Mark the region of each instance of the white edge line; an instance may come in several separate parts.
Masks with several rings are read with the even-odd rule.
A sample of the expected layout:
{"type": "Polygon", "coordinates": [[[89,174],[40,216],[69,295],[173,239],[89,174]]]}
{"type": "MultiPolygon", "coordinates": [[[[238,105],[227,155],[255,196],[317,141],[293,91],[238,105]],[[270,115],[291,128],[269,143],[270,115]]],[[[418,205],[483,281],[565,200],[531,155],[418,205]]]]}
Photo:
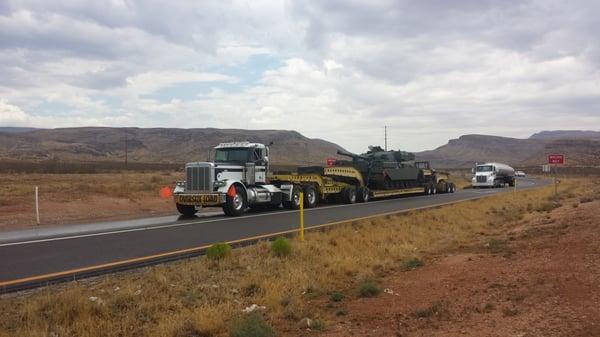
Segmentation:
{"type": "MultiPolygon", "coordinates": [[[[154,230],[179,227],[206,223],[210,223],[224,221],[230,221],[234,219],[241,219],[268,216],[279,214],[284,214],[298,212],[298,210],[286,210],[288,211],[273,212],[261,214],[247,215],[237,218],[222,218],[216,219],[182,223],[177,223],[168,225],[156,226],[148,226],[121,230],[75,235],[24,241],[12,242],[0,244],[0,247],[4,247],[30,244],[57,241],[82,238],[118,234],[132,232],[154,230]]],[[[351,204],[333,205],[309,209],[305,209],[305,212],[315,211],[333,208],[347,207],[361,205],[366,205],[385,202],[391,202],[398,201],[398,199],[385,199],[362,204],[351,204]]],[[[431,196],[424,195],[412,196],[410,200],[427,198],[431,198],[431,196]]],[[[505,190],[494,190],[493,192],[479,193],[483,195],[500,193],[505,190]]],[[[473,200],[480,197],[478,197],[456,200],[456,202],[473,200]]],[[[424,208],[435,207],[441,204],[431,204],[433,205],[421,206],[424,208]]],[[[352,219],[348,219],[347,221],[352,221],[352,219]]],[[[339,220],[343,222],[347,220],[339,220]]],[[[400,213],[402,210],[398,210],[400,213]]]]}

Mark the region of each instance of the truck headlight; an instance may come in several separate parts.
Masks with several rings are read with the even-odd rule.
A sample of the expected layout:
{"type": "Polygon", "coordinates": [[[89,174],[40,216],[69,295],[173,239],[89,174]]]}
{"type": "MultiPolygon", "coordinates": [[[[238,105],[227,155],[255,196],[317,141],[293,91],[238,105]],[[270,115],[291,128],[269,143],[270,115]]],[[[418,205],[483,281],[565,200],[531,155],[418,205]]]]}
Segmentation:
{"type": "Polygon", "coordinates": [[[214,183],[214,187],[216,187],[216,188],[225,186],[228,183],[224,180],[220,181],[215,181],[214,183]]]}
{"type": "Polygon", "coordinates": [[[183,193],[185,190],[185,185],[176,184],[175,189],[174,187],[173,193],[177,194],[178,193],[183,193]]]}

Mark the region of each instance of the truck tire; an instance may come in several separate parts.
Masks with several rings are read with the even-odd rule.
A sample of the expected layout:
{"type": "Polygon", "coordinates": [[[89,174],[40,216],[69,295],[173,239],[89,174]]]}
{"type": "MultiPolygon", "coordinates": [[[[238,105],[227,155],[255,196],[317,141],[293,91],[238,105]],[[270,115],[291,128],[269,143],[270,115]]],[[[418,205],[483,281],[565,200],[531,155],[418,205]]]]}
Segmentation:
{"type": "Polygon", "coordinates": [[[317,206],[318,200],[318,196],[316,192],[314,187],[310,185],[308,185],[304,187],[304,207],[307,208],[313,208],[317,206]]]}
{"type": "Polygon", "coordinates": [[[292,190],[291,191],[291,200],[283,200],[282,204],[283,204],[284,208],[293,209],[293,210],[298,209],[299,209],[300,205],[300,192],[301,190],[299,186],[293,186],[292,190]]]}
{"type": "Polygon", "coordinates": [[[347,186],[343,188],[342,193],[343,202],[347,204],[352,204],[356,202],[357,197],[356,188],[353,186],[347,186]]]}
{"type": "Polygon", "coordinates": [[[435,183],[432,183],[430,184],[431,188],[431,194],[433,194],[433,195],[437,194],[437,187],[435,183]]]}
{"type": "Polygon", "coordinates": [[[229,216],[238,216],[244,213],[247,207],[247,200],[244,191],[241,187],[234,185],[235,190],[236,194],[232,196],[227,195],[225,205],[224,203],[222,207],[225,214],[229,216]]]}
{"type": "Polygon", "coordinates": [[[186,205],[178,204],[177,202],[176,206],[177,210],[183,215],[187,217],[190,217],[196,214],[198,212],[197,211],[194,206],[190,205],[186,205]]]}
{"type": "Polygon", "coordinates": [[[453,184],[450,182],[446,182],[446,188],[445,193],[453,193],[452,188],[453,188],[453,184]]]}
{"type": "Polygon", "coordinates": [[[359,186],[357,190],[357,201],[360,202],[368,202],[370,198],[370,192],[367,186],[359,186]]]}
{"type": "Polygon", "coordinates": [[[456,185],[453,183],[449,183],[449,193],[455,193],[456,189],[456,185]]]}

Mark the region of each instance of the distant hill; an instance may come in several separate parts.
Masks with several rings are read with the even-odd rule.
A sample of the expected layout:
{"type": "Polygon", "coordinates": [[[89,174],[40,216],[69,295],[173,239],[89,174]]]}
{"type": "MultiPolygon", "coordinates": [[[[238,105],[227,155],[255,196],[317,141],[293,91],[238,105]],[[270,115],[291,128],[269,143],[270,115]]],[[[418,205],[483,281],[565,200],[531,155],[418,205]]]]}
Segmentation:
{"type": "Polygon", "coordinates": [[[0,127],[0,133],[20,133],[27,132],[35,130],[37,130],[37,128],[23,127],[0,127]]]}
{"type": "MultiPolygon", "coordinates": [[[[339,145],[320,139],[310,139],[295,131],[277,130],[248,130],[203,128],[189,129],[167,128],[132,128],[83,127],[77,128],[42,129],[12,128],[0,128],[0,161],[39,162],[56,160],[67,162],[124,162],[126,138],[129,163],[181,164],[186,162],[207,160],[210,151],[217,143],[244,140],[265,143],[275,143],[271,147],[272,163],[282,165],[323,165],[328,157],[336,157],[337,149],[343,149],[339,145]]],[[[435,167],[451,168],[470,167],[476,162],[497,161],[516,166],[536,166],[545,163],[548,153],[566,153],[568,165],[600,166],[600,131],[543,131],[523,139],[484,135],[465,135],[433,150],[416,153],[417,160],[430,160],[435,167]]]]}
{"type": "Polygon", "coordinates": [[[600,139],[600,131],[595,131],[573,130],[557,130],[553,131],[544,131],[537,133],[533,134],[529,139],[582,139],[580,138],[589,139],[600,139]]]}
{"type": "Polygon", "coordinates": [[[591,166],[600,166],[600,139],[595,137],[593,131],[590,138],[583,137],[583,133],[572,131],[545,131],[532,136],[528,139],[522,139],[482,135],[467,135],[451,140],[446,144],[434,150],[421,152],[416,154],[418,160],[430,160],[435,167],[457,168],[462,167],[470,167],[476,162],[496,161],[506,163],[517,167],[522,166],[534,166],[544,164],[549,153],[565,153],[567,158],[567,165],[574,166],[580,165],[591,166]]]}
{"type": "Polygon", "coordinates": [[[310,139],[295,131],[273,130],[250,130],[205,128],[191,129],[161,128],[120,128],[98,127],[83,127],[79,128],[37,129],[21,132],[0,132],[0,159],[36,161],[54,159],[69,161],[124,161],[126,138],[128,158],[129,162],[160,163],[181,163],[207,160],[209,152],[217,143],[248,140],[253,142],[274,143],[271,147],[271,157],[274,164],[322,164],[341,147],[333,143],[318,139],[310,139]]]}

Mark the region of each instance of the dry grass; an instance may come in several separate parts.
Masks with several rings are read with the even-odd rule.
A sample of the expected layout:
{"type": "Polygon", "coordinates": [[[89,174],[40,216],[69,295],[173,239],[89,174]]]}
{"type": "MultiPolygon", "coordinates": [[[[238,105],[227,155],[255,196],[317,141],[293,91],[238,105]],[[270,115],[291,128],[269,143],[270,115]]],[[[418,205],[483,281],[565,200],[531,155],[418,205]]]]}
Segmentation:
{"type": "MultiPolygon", "coordinates": [[[[310,305],[311,301],[320,298],[327,302],[329,294],[337,292],[359,297],[359,285],[365,280],[377,280],[392,271],[405,270],[405,264],[411,259],[425,256],[429,253],[471,245],[482,247],[509,222],[517,222],[528,216],[528,204],[533,209],[552,198],[552,187],[516,193],[509,193],[434,209],[395,216],[387,216],[338,226],[326,231],[307,233],[305,243],[292,238],[292,254],[283,259],[273,255],[268,242],[236,250],[227,258],[216,261],[203,257],[77,283],[52,287],[28,294],[2,298],[0,305],[0,336],[48,336],[51,332],[61,336],[226,336],[232,320],[239,315],[244,308],[254,303],[265,307],[265,318],[281,332],[291,329],[297,329],[298,321],[304,317],[319,319],[319,311],[310,305]]],[[[577,196],[587,193],[587,185],[573,180],[564,183],[561,188],[577,196]]]]}
{"type": "MultiPolygon", "coordinates": [[[[42,215],[42,224],[50,224],[81,220],[90,218],[90,209],[100,209],[109,215],[113,212],[117,214],[128,209],[139,210],[141,201],[154,202],[153,207],[157,207],[155,200],[159,200],[158,191],[162,186],[172,186],[176,180],[181,180],[183,173],[166,171],[149,173],[128,171],[120,173],[74,174],[0,174],[0,228],[4,226],[29,226],[34,225],[33,213],[34,207],[34,192],[35,186],[39,186],[40,203],[40,211],[42,215]]],[[[171,201],[168,205],[171,212],[175,211],[171,201]]]]}
{"type": "Polygon", "coordinates": [[[40,195],[66,202],[87,197],[91,195],[101,195],[128,198],[135,196],[140,193],[155,193],[161,186],[170,185],[176,180],[182,179],[182,174],[175,172],[164,171],[150,173],[140,172],[105,173],[95,174],[0,174],[0,203],[5,204],[14,203],[15,199],[23,198],[31,199],[34,187],[39,185],[40,195]]]}

